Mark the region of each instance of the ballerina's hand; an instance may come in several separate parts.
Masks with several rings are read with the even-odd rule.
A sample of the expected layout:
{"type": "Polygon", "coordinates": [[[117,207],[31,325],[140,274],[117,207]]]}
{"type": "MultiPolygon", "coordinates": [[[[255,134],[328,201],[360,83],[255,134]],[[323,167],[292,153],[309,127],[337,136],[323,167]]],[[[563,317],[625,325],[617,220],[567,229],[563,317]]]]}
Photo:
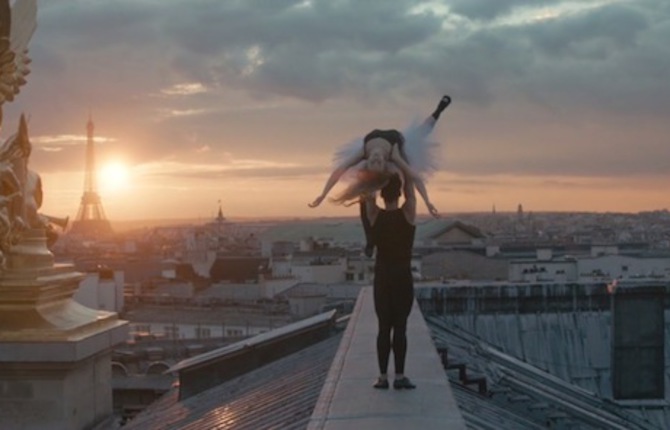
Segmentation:
{"type": "Polygon", "coordinates": [[[319,195],[312,203],[308,203],[308,206],[312,208],[314,208],[320,205],[320,204],[323,200],[325,196],[323,195],[319,195]]]}
{"type": "Polygon", "coordinates": [[[429,203],[427,206],[430,213],[435,219],[440,218],[440,215],[438,211],[435,207],[435,206],[429,203]]]}

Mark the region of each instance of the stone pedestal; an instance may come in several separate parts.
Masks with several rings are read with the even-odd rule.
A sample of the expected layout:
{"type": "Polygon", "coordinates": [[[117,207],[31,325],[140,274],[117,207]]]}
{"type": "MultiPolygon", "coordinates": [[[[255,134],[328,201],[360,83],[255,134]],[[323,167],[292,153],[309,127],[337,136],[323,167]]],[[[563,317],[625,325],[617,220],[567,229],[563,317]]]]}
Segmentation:
{"type": "Polygon", "coordinates": [[[112,415],[111,361],[112,348],[127,339],[127,322],[119,320],[116,313],[94,310],[83,306],[71,299],[83,276],[68,265],[55,265],[51,254],[47,249],[43,230],[33,230],[24,235],[22,242],[13,247],[7,258],[6,268],[0,274],[0,429],[27,430],[71,430],[88,428],[112,415]]]}

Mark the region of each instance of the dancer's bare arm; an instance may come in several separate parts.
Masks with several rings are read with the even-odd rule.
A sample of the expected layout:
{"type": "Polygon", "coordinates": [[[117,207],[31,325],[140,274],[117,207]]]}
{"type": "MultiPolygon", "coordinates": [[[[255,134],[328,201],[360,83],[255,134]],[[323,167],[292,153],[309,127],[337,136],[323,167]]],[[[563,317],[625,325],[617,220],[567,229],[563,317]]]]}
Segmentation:
{"type": "Polygon", "coordinates": [[[400,168],[406,181],[411,180],[424,201],[431,215],[436,218],[440,217],[439,213],[435,207],[430,201],[426,187],[422,179],[401,156],[396,145],[394,147],[391,158],[394,164],[400,168]]]}
{"type": "Polygon", "coordinates": [[[308,204],[308,206],[313,208],[319,206],[320,204],[325,198],[344,173],[350,168],[362,161],[365,157],[365,153],[362,147],[359,152],[356,153],[349,158],[345,160],[338,166],[335,169],[331,174],[326,183],[321,194],[315,198],[313,202],[308,204]]]}
{"type": "Polygon", "coordinates": [[[414,181],[411,177],[407,176],[404,182],[403,191],[405,198],[402,209],[407,220],[410,224],[415,224],[416,214],[416,198],[414,190],[415,189],[415,185],[414,181]]]}
{"type": "Polygon", "coordinates": [[[376,193],[372,193],[366,194],[363,196],[366,207],[366,212],[368,220],[371,226],[375,224],[377,217],[379,213],[379,208],[376,203],[376,193]]]}

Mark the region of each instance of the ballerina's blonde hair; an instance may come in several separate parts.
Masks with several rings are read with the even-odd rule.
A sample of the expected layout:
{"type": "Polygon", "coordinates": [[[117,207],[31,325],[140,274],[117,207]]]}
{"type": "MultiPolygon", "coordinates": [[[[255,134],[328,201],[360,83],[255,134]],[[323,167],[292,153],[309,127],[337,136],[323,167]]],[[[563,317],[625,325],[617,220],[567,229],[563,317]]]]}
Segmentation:
{"type": "Polygon", "coordinates": [[[360,170],[357,174],[355,180],[337,196],[329,199],[333,203],[341,205],[349,206],[357,202],[361,195],[368,194],[379,190],[385,186],[389,181],[392,175],[390,172],[386,171],[380,172],[368,170],[360,170]]]}

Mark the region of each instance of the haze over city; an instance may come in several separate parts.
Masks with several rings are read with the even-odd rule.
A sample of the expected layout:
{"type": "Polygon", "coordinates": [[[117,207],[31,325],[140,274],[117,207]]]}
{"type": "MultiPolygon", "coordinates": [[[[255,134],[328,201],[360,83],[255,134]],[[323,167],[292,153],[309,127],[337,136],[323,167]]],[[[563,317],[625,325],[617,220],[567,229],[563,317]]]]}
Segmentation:
{"type": "Polygon", "coordinates": [[[443,93],[454,99],[437,126],[433,138],[441,144],[440,170],[427,181],[432,200],[442,213],[497,210],[513,211],[520,202],[530,211],[609,211],[632,212],[668,208],[667,185],[670,181],[668,150],[670,91],[666,76],[670,66],[670,6],[663,0],[623,1],[411,1],[360,2],[350,1],[241,1],[62,0],[39,2],[38,28],[29,45],[33,72],[15,101],[4,106],[3,140],[16,129],[20,113],[28,115],[32,143],[31,168],[42,175],[45,197],[41,212],[56,216],[75,216],[83,190],[86,123],[91,116],[95,124],[99,191],[109,220],[211,217],[221,202],[226,217],[310,217],[355,215],[357,210],[325,203],[313,210],[306,206],[320,192],[330,170],[334,150],[374,128],[399,128],[430,113],[443,93]]]}

